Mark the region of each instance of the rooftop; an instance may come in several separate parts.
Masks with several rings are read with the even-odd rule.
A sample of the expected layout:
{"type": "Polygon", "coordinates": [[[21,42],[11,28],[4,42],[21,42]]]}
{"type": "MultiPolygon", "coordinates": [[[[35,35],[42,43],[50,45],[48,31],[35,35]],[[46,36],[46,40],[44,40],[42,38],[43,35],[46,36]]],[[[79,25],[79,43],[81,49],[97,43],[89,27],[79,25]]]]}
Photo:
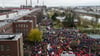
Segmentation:
{"type": "MultiPolygon", "coordinates": [[[[0,20],[6,20],[10,19],[11,20],[16,20],[20,18],[29,14],[32,12],[34,12],[41,9],[37,8],[36,8],[30,11],[28,10],[18,10],[18,15],[14,14],[15,15],[11,14],[12,15],[8,18],[6,18],[6,15],[2,15],[0,16],[0,20]]],[[[9,23],[7,22],[0,22],[0,27],[4,26],[5,25],[9,23]]],[[[27,22],[25,21],[18,21],[21,22],[27,22]]]]}
{"type": "Polygon", "coordinates": [[[0,22],[0,27],[1,27],[5,25],[9,23],[7,22],[0,22]]]}
{"type": "Polygon", "coordinates": [[[16,33],[18,34],[0,34],[0,41],[3,40],[17,40],[23,35],[20,33],[16,33]]]}
{"type": "Polygon", "coordinates": [[[87,36],[91,36],[89,37],[96,39],[100,39],[100,35],[94,34],[90,34],[87,36]]]}
{"type": "Polygon", "coordinates": [[[0,20],[4,20],[9,19],[17,20],[18,19],[31,13],[32,12],[34,12],[40,10],[39,8],[34,8],[34,9],[30,11],[31,10],[24,10],[26,9],[19,10],[15,10],[19,12],[9,13],[9,17],[7,19],[6,16],[7,18],[6,14],[2,15],[0,15],[0,20]]]}
{"type": "Polygon", "coordinates": [[[14,21],[17,22],[32,22],[32,20],[16,20],[18,21],[14,21]]]}
{"type": "Polygon", "coordinates": [[[83,10],[77,10],[79,9],[73,11],[78,12],[85,13],[89,14],[96,15],[99,15],[100,17],[100,13],[99,12],[95,12],[83,10]]]}

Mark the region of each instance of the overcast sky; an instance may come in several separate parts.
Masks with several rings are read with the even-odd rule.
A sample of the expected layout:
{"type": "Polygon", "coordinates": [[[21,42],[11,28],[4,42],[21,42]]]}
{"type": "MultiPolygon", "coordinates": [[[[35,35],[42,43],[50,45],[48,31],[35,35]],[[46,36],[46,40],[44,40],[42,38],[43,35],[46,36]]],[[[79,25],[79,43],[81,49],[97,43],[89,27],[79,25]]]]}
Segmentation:
{"type": "MultiPolygon", "coordinates": [[[[43,1],[44,1],[44,4],[48,6],[80,6],[78,5],[82,6],[95,5],[100,5],[100,0],[46,0],[39,0],[39,5],[42,5],[43,3],[43,1]]],[[[25,1],[27,0],[0,0],[0,6],[16,6],[23,5],[24,3],[24,6],[26,2],[25,1]]],[[[37,0],[32,0],[33,6],[37,4],[37,0]]],[[[30,1],[31,0],[28,0],[28,5],[30,1]]]]}

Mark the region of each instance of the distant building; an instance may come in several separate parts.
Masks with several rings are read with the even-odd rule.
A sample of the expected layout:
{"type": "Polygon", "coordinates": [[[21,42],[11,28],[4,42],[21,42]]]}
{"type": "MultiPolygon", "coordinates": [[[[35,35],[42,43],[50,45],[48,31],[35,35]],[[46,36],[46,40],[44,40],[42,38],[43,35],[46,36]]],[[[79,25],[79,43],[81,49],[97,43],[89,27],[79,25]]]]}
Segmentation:
{"type": "Polygon", "coordinates": [[[0,22],[0,33],[12,33],[12,23],[4,22],[0,22]]]}
{"type": "Polygon", "coordinates": [[[11,12],[11,10],[5,9],[0,9],[0,13],[9,12],[11,12]]]}
{"type": "Polygon", "coordinates": [[[29,14],[29,15],[23,17],[22,19],[25,20],[32,20],[33,22],[33,28],[35,28],[37,24],[37,17],[33,15],[29,14]]]}
{"type": "Polygon", "coordinates": [[[31,29],[33,28],[33,21],[31,20],[18,20],[14,22],[13,23],[13,33],[22,33],[24,38],[25,37],[26,37],[31,29]]]}
{"type": "Polygon", "coordinates": [[[32,6],[31,5],[25,6],[27,5],[21,5],[20,8],[32,8],[32,6]]]}
{"type": "Polygon", "coordinates": [[[23,53],[23,41],[22,34],[0,34],[0,56],[24,56],[23,53]]]}
{"type": "Polygon", "coordinates": [[[43,17],[43,11],[41,10],[33,12],[32,13],[31,15],[35,15],[37,19],[37,23],[40,23],[42,21],[43,17]]]}
{"type": "Polygon", "coordinates": [[[35,8],[47,8],[47,6],[43,5],[44,6],[36,5],[35,8]]]}

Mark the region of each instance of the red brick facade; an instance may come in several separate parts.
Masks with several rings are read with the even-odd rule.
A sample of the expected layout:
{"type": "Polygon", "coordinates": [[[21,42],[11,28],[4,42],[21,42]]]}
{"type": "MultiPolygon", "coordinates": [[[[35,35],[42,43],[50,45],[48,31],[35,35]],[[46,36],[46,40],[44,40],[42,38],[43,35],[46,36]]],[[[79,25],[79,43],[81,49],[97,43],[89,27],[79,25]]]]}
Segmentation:
{"type": "Polygon", "coordinates": [[[32,20],[33,22],[33,28],[35,28],[37,23],[37,17],[32,15],[28,15],[26,16],[25,16],[19,19],[20,20],[32,20]]]}
{"type": "MultiPolygon", "coordinates": [[[[32,24],[33,26],[33,22],[32,21],[30,22],[14,22],[13,25],[13,33],[22,33],[24,38],[25,37],[27,36],[29,32],[33,27],[32,24]]],[[[20,21],[20,20],[19,19],[19,21],[20,21]]],[[[24,21],[24,20],[23,19],[23,21],[24,21]]]]}
{"type": "MultiPolygon", "coordinates": [[[[12,56],[24,56],[23,53],[23,39],[21,35],[20,38],[17,40],[0,40],[0,45],[4,45],[3,46],[3,49],[5,50],[0,50],[0,56],[4,55],[7,56],[7,55],[12,56]],[[9,48],[7,48],[8,45],[9,48]],[[6,47],[6,45],[7,45],[7,46],[6,47]]],[[[1,47],[2,46],[0,46],[0,47],[1,47]]]]}

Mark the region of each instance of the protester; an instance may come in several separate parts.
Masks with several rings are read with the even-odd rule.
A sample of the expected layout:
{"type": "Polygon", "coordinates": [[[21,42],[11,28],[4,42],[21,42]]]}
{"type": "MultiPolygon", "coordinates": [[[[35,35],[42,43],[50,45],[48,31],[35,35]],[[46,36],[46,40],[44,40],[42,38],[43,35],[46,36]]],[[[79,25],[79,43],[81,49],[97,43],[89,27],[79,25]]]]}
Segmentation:
{"type": "Polygon", "coordinates": [[[49,28],[51,29],[47,29],[47,33],[46,31],[43,36],[44,38],[42,42],[33,44],[31,48],[32,53],[31,56],[71,56],[69,55],[74,56],[76,55],[77,56],[88,56],[89,54],[89,47],[93,47],[91,46],[93,45],[95,40],[91,38],[84,33],[79,33],[79,31],[74,29],[75,30],[71,29],[57,29],[49,28]],[[73,42],[71,41],[74,41],[78,43],[78,45],[74,48],[69,45],[73,42]]]}

